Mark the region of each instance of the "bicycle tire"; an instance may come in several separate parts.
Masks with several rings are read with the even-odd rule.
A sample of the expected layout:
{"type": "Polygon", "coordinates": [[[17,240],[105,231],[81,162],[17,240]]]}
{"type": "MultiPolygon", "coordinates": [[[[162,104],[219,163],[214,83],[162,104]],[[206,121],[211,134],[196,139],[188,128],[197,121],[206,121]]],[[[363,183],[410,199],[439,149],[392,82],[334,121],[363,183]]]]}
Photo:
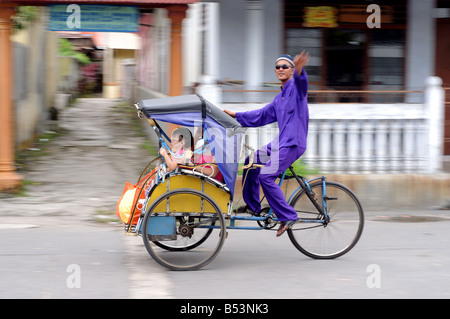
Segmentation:
{"type": "MultiPolygon", "coordinates": [[[[290,240],[297,249],[305,255],[315,259],[331,259],[339,257],[350,251],[360,239],[364,226],[364,214],[362,206],[355,194],[348,188],[342,184],[330,181],[326,181],[326,196],[325,200],[327,208],[328,220],[324,220],[324,216],[320,214],[316,207],[312,203],[305,190],[301,189],[295,194],[289,204],[296,209],[299,218],[297,222],[287,230],[290,240]]],[[[310,185],[312,192],[316,195],[316,201],[323,210],[324,205],[321,200],[317,201],[322,198],[323,181],[319,181],[310,185]]]]}
{"type": "MultiPolygon", "coordinates": [[[[158,197],[151,205],[146,212],[144,217],[142,229],[147,231],[149,222],[154,215],[152,215],[153,211],[159,204],[165,200],[178,195],[189,195],[198,197],[208,203],[214,210],[213,217],[196,217],[200,219],[203,218],[210,221],[214,228],[206,228],[206,234],[198,240],[194,239],[196,241],[191,245],[183,245],[183,247],[189,246],[189,249],[174,249],[172,245],[161,244],[161,242],[153,240],[143,231],[142,235],[145,247],[152,258],[161,265],[171,270],[191,271],[200,269],[210,263],[219,253],[226,237],[226,229],[224,216],[216,202],[208,195],[194,189],[184,188],[180,188],[165,193],[158,197]],[[210,234],[219,231],[217,242],[213,242],[205,245],[206,239],[211,238],[210,234]],[[203,250],[197,254],[186,255],[192,250],[203,244],[203,250]],[[166,249],[170,246],[172,249],[166,249]]],[[[172,241],[173,244],[183,236],[176,234],[177,239],[172,241]]],[[[190,213],[183,213],[184,216],[189,216],[190,213]]]]}

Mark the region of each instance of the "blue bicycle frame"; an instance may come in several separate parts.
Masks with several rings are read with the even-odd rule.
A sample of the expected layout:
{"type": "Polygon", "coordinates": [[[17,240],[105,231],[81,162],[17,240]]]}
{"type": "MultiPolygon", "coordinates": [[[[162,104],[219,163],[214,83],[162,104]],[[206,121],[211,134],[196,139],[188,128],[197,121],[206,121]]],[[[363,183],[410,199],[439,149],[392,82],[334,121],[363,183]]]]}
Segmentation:
{"type": "MultiPolygon", "coordinates": [[[[304,189],[307,195],[311,200],[318,211],[324,215],[325,219],[303,219],[299,220],[300,222],[313,223],[319,223],[324,224],[328,219],[327,211],[326,192],[326,177],[323,176],[312,179],[308,181],[302,177],[295,174],[291,166],[290,169],[292,173],[300,185],[291,195],[288,200],[288,204],[292,200],[293,196],[301,189],[304,189]],[[316,180],[322,180],[322,207],[318,206],[314,199],[313,200],[310,196],[311,191],[310,184],[312,182],[316,180]]],[[[272,208],[270,208],[266,216],[249,216],[251,217],[243,216],[232,215],[228,218],[230,219],[230,224],[226,229],[236,229],[257,230],[266,229],[268,224],[264,226],[257,227],[245,226],[236,226],[234,222],[238,220],[249,221],[265,221],[270,218],[272,221],[277,222],[278,220],[275,215],[272,208]]],[[[281,187],[286,175],[287,170],[281,175],[278,185],[281,187]]]]}
{"type": "MultiPolygon", "coordinates": [[[[293,197],[300,189],[304,190],[319,213],[324,215],[324,219],[300,219],[299,222],[324,224],[328,221],[326,195],[326,177],[322,176],[307,181],[304,177],[296,175],[292,167],[289,167],[289,169],[299,184],[299,187],[292,193],[287,202],[289,203],[293,197]],[[310,183],[316,180],[322,180],[322,199],[321,201],[322,205],[321,208],[311,196],[311,192],[310,183]]],[[[268,223],[263,226],[256,227],[248,226],[236,226],[236,221],[259,221],[263,222],[269,220],[275,222],[279,221],[275,215],[272,208],[270,208],[266,216],[240,216],[228,214],[226,218],[228,217],[230,221],[230,225],[226,227],[229,229],[258,230],[267,229],[268,223]]],[[[174,155],[167,143],[164,140],[162,136],[159,137],[160,146],[166,149],[170,153],[174,155]]],[[[286,169],[281,175],[278,184],[280,187],[285,179],[287,171],[286,169]]],[[[161,130],[160,130],[162,134],[170,143],[171,141],[169,137],[161,130]]],[[[216,228],[213,226],[199,227],[202,228],[216,228]]],[[[159,182],[159,176],[157,179],[157,185],[159,182]]]]}

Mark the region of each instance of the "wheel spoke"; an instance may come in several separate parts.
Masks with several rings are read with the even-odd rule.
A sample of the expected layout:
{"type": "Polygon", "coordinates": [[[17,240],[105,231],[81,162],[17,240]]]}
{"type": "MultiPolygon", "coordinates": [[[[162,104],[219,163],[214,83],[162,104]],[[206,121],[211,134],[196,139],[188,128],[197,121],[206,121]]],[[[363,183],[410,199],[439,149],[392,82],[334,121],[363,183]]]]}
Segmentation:
{"type": "MultiPolygon", "coordinates": [[[[364,219],[362,207],[354,194],[347,188],[340,184],[332,182],[326,182],[326,196],[324,197],[327,207],[327,218],[323,215],[318,213],[316,209],[306,194],[303,190],[297,193],[293,198],[290,204],[296,209],[299,220],[288,231],[289,237],[298,250],[310,257],[324,259],[335,258],[341,256],[349,251],[356,244],[360,237],[363,229],[364,219]],[[298,232],[298,230],[308,230],[304,232],[298,232]]],[[[322,197],[323,183],[319,182],[311,185],[311,189],[316,195],[317,202],[321,203],[322,197]]]]}
{"type": "Polygon", "coordinates": [[[155,234],[143,235],[144,243],[149,253],[157,262],[171,270],[194,270],[202,268],[213,260],[217,255],[221,249],[225,238],[226,229],[223,215],[219,207],[211,197],[197,190],[184,188],[170,191],[162,195],[152,203],[145,215],[142,229],[146,229],[155,234]],[[159,228],[155,230],[156,226],[165,229],[167,222],[171,218],[175,218],[176,222],[169,230],[172,234],[168,241],[163,235],[160,240],[157,235],[153,235],[160,232],[159,228]],[[169,212],[174,207],[179,207],[180,201],[187,206],[194,207],[198,206],[198,211],[186,212],[169,212]],[[158,225],[159,221],[158,218],[163,218],[161,226],[158,225]],[[162,206],[167,212],[160,212],[162,206]]]}

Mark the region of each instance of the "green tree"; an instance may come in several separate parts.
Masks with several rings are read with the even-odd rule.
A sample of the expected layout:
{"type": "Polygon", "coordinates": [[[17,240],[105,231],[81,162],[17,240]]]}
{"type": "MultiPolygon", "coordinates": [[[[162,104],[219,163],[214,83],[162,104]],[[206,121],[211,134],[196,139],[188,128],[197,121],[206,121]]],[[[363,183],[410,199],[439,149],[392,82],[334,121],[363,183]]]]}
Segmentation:
{"type": "Polygon", "coordinates": [[[37,7],[29,6],[19,6],[15,15],[12,17],[13,27],[14,32],[19,32],[17,31],[23,30],[29,27],[36,19],[38,15],[38,11],[37,7]]]}
{"type": "Polygon", "coordinates": [[[59,40],[59,54],[62,56],[71,56],[75,58],[81,63],[84,65],[88,64],[91,62],[89,58],[89,57],[82,53],[75,50],[74,50],[73,46],[68,39],[62,38],[60,39],[59,40]]]}

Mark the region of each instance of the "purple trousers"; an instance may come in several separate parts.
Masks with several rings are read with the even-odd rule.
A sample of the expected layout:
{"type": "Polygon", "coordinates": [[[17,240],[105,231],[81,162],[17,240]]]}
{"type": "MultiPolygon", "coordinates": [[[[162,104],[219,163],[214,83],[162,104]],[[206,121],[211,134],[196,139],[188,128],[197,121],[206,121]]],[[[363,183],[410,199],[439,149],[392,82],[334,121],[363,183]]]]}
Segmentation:
{"type": "MultiPolygon", "coordinates": [[[[283,192],[275,181],[277,177],[302,155],[305,150],[304,148],[294,146],[288,147],[281,147],[280,149],[272,150],[269,143],[254,154],[254,164],[265,164],[264,168],[252,168],[243,171],[243,199],[252,211],[257,212],[261,209],[260,200],[260,185],[268,202],[277,217],[281,221],[297,219],[297,212],[287,203],[283,192]]],[[[247,165],[249,160],[247,157],[246,163],[247,165]]]]}

